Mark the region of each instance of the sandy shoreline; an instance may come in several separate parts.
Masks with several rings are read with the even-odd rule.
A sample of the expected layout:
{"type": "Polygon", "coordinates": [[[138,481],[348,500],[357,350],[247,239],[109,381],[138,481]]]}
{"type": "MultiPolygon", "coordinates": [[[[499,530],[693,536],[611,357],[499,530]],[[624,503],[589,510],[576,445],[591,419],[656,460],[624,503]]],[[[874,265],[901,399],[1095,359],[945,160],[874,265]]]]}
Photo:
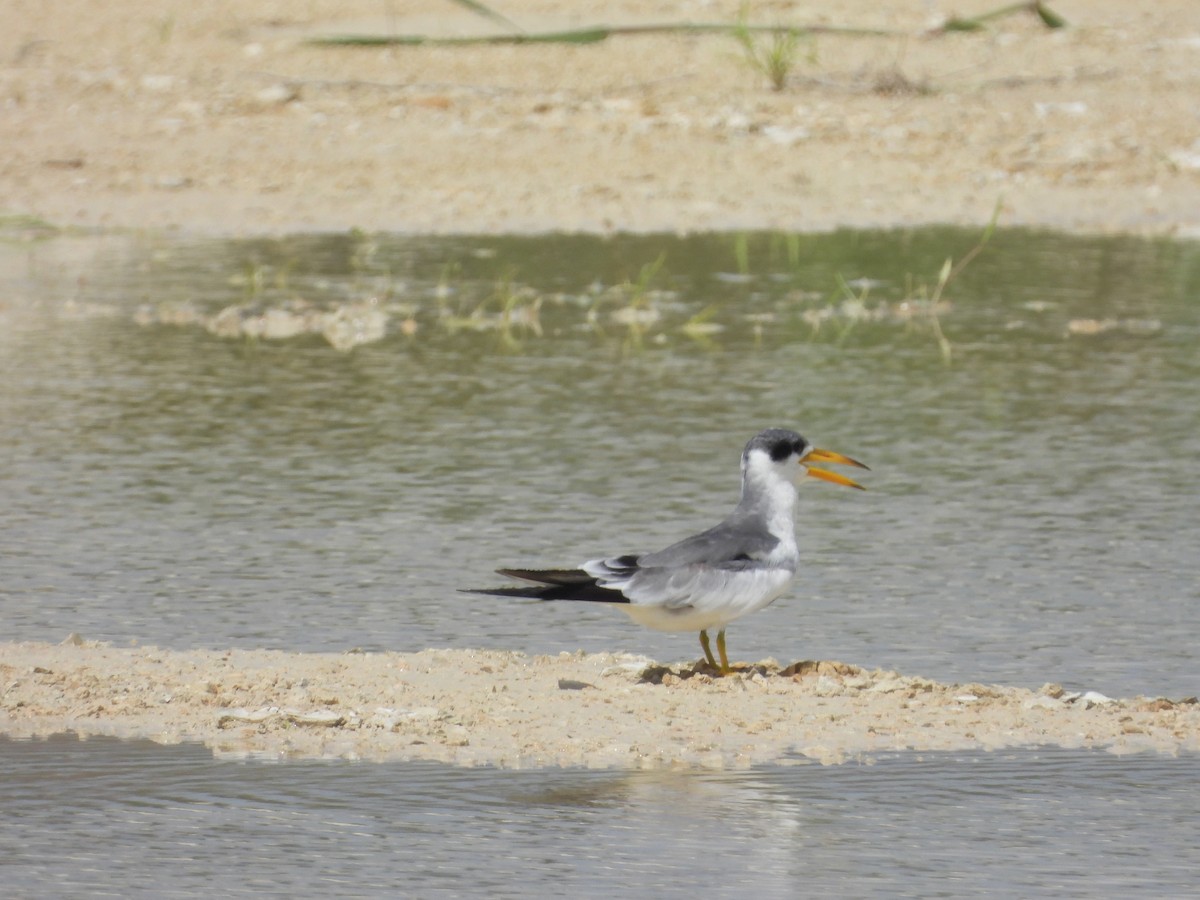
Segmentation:
{"type": "MultiPolygon", "coordinates": [[[[418,0],[393,7],[389,22],[377,2],[336,2],[178,5],[120,0],[104,5],[15,1],[0,7],[0,96],[7,150],[0,162],[0,214],[36,217],[61,227],[159,229],[232,235],[361,229],[429,233],[736,229],[822,230],[846,226],[983,225],[1002,199],[1002,223],[1084,230],[1200,235],[1200,8],[1188,0],[1136,5],[1110,0],[1058,0],[1050,4],[1071,26],[1051,32],[1028,13],[999,20],[983,32],[929,37],[929,28],[948,15],[971,16],[1000,5],[992,0],[940,6],[840,0],[810,10],[751,4],[753,20],[890,29],[894,37],[821,36],[805,45],[784,91],[772,91],[729,37],[660,35],[613,38],[591,46],[313,47],[304,38],[339,33],[476,34],[494,27],[447,0],[418,0]]],[[[609,3],[604,24],[737,20],[740,0],[698,2],[609,3]]],[[[531,30],[594,25],[593,13],[546,0],[507,0],[503,12],[531,30]]]]}
{"type": "Polygon", "coordinates": [[[722,679],[680,665],[666,666],[626,655],[576,653],[542,657],[495,651],[429,650],[418,653],[299,654],[276,651],[170,651],[150,647],[120,648],[73,638],[62,644],[22,643],[0,645],[0,734],[24,739],[64,732],[148,739],[164,743],[199,741],[221,756],[440,761],[459,765],[629,767],[695,766],[733,768],[805,758],[826,764],[865,759],[884,752],[978,750],[1041,746],[1104,748],[1117,754],[1200,752],[1200,706],[1194,699],[1110,699],[1094,693],[1070,694],[1050,684],[1037,691],[975,684],[952,685],[834,662],[760,663],[722,679]]]}

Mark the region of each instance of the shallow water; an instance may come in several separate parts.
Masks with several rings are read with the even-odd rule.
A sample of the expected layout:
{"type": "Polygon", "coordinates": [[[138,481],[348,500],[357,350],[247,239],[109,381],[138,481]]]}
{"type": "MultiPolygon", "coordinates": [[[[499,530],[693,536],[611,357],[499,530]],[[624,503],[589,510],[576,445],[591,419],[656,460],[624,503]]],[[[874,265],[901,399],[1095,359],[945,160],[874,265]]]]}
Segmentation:
{"type": "Polygon", "coordinates": [[[515,603],[455,591],[495,582],[495,565],[573,564],[597,554],[653,549],[713,522],[735,502],[742,442],[764,425],[783,424],[871,464],[866,494],[813,484],[801,494],[802,579],[790,596],[729,630],[734,658],[834,658],[947,680],[1039,685],[1049,680],[1115,695],[1197,693],[1200,454],[1200,247],[1195,244],[1001,231],[949,290],[940,322],[954,356],[946,365],[929,321],[868,321],[834,295],[842,278],[874,309],[934,283],[945,256],[962,256],[979,237],[970,231],[937,230],[812,236],[414,239],[342,235],[274,241],[207,241],[84,237],[0,246],[0,336],[4,575],[0,598],[3,638],[61,640],[65,635],[184,648],[236,646],[312,650],[490,647],[528,651],[629,650],[668,660],[697,655],[692,637],[642,631],[613,610],[515,603]],[[309,303],[332,306],[374,296],[393,309],[386,339],[341,353],[315,335],[280,341],[218,338],[197,325],[133,324],[135,312],[309,303]],[[1101,335],[1068,335],[1075,319],[1117,322],[1101,335]],[[539,336],[518,315],[536,300],[539,336]],[[507,304],[516,311],[507,328],[495,326],[507,304]],[[637,328],[619,316],[659,316],[637,328]]]}
{"type": "MultiPolygon", "coordinates": [[[[832,658],[941,679],[1177,696],[1197,694],[1200,453],[1200,249],[1195,244],[1002,232],[951,287],[939,319],[953,355],[947,365],[929,320],[872,319],[834,295],[839,278],[869,292],[864,308],[895,304],[977,240],[969,232],[933,230],[892,234],[427,240],[346,235],[279,241],[181,243],[165,239],[87,236],[0,245],[0,530],[4,543],[0,638],[58,640],[74,630],[89,638],[175,647],[416,650],[431,646],[632,651],[667,660],[696,657],[693,637],[645,632],[609,610],[507,602],[454,590],[489,583],[494,565],[574,563],[595,554],[654,548],[712,522],[736,500],[739,448],[759,427],[781,423],[871,464],[866,494],[814,484],[802,494],[803,579],[790,596],[729,630],[734,658],[832,658]],[[280,341],[218,338],[199,322],[231,304],[276,310],[302,299],[326,309],[371,296],[390,312],[386,338],[342,353],[314,334],[280,341]]],[[[1063,751],[882,757],[870,765],[780,767],[736,773],[453,770],[437,766],[215,761],[200,747],[57,739],[0,743],[0,878],[9,896],[245,894],[266,891],[307,895],[570,894],[927,896],[986,891],[1012,896],[1180,895],[1193,889],[1200,845],[1197,760],[1063,751]]]]}
{"type": "Polygon", "coordinates": [[[7,896],[241,896],[270,892],[295,896],[440,896],[444,895],[633,897],[830,895],[862,897],[995,895],[1028,897],[1183,896],[1193,892],[1200,861],[1200,759],[1060,750],[891,756],[829,768],[811,764],[734,773],[461,770],[432,764],[263,763],[213,760],[206,749],[111,740],[58,738],[34,742],[0,741],[0,872],[7,896]]]}

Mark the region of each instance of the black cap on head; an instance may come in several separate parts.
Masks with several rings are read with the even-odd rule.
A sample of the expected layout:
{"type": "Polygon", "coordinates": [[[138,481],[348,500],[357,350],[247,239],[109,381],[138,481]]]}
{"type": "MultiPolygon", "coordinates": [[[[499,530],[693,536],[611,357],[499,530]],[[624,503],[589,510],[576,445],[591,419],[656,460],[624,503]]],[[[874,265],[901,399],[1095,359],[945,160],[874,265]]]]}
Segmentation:
{"type": "Polygon", "coordinates": [[[780,462],[792,455],[802,456],[811,445],[802,436],[795,432],[787,429],[774,428],[765,430],[757,435],[748,442],[743,453],[743,459],[747,458],[752,450],[758,449],[767,452],[774,462],[780,462]]]}

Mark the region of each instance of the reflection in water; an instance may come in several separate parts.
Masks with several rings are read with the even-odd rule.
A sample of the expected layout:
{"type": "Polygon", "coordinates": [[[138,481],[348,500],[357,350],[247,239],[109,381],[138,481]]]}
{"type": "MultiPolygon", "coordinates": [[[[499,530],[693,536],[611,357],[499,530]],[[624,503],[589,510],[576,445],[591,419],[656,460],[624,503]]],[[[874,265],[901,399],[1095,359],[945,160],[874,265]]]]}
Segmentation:
{"type": "Polygon", "coordinates": [[[484,579],[495,565],[581,559],[660,546],[723,515],[736,499],[735,461],[745,439],[765,425],[785,425],[867,461],[876,473],[865,496],[807,488],[798,523],[805,568],[793,593],[737,628],[735,646],[750,658],[834,658],[952,681],[1055,682],[1114,695],[1196,693],[1197,475],[1200,429],[1197,405],[1200,257],[1194,244],[1001,231],[949,291],[940,323],[955,352],[948,367],[923,322],[840,318],[814,323],[811,313],[843,302],[838,276],[867,304],[897,304],[978,240],[975,232],[935,230],[807,236],[584,237],[417,239],[348,235],[192,243],[65,238],[32,248],[0,247],[0,281],[12,299],[0,311],[0,431],[6,551],[0,610],[6,638],[59,640],[72,630],[91,638],[190,647],[262,646],[306,650],[490,647],[529,651],[628,650],[670,660],[694,653],[688,639],[647,632],[601,610],[518,604],[455,593],[484,579]],[[282,340],[226,339],[193,325],[135,324],[140,309],[192,308],[202,315],[300,300],[323,309],[371,297],[391,310],[385,338],[341,353],[313,334],[282,340]],[[539,329],[449,327],[535,298],[539,329]],[[1159,322],[1160,328],[1068,333],[1080,321],[1159,322]]]}
{"type": "Polygon", "coordinates": [[[751,891],[768,896],[824,893],[842,896],[957,895],[984,890],[1007,896],[1089,896],[1147,891],[1160,895],[1189,894],[1200,859],[1200,767],[1196,758],[1130,757],[1066,750],[889,757],[836,767],[805,765],[733,773],[460,770],[432,764],[374,765],[213,761],[203,748],[57,738],[38,742],[0,741],[0,835],[6,891],[15,896],[96,892],[245,895],[267,891],[300,895],[422,895],[449,892],[506,896],[549,892],[588,896],[732,896],[751,891]]]}

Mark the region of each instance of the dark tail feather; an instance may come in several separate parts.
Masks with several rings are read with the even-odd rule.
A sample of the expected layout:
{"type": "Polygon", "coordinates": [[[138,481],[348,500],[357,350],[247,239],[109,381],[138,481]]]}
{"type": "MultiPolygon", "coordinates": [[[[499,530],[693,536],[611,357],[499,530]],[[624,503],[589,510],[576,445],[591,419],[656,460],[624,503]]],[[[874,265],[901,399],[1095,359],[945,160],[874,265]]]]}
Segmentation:
{"type": "Polygon", "coordinates": [[[524,581],[545,585],[578,585],[595,584],[595,578],[580,569],[560,569],[538,570],[505,568],[496,570],[497,574],[524,581]]]}
{"type": "Polygon", "coordinates": [[[498,574],[535,583],[530,585],[481,589],[466,589],[462,592],[512,597],[522,597],[543,600],[564,600],[615,603],[626,603],[630,602],[619,591],[598,586],[595,578],[580,570],[543,570],[499,569],[498,574]]]}

